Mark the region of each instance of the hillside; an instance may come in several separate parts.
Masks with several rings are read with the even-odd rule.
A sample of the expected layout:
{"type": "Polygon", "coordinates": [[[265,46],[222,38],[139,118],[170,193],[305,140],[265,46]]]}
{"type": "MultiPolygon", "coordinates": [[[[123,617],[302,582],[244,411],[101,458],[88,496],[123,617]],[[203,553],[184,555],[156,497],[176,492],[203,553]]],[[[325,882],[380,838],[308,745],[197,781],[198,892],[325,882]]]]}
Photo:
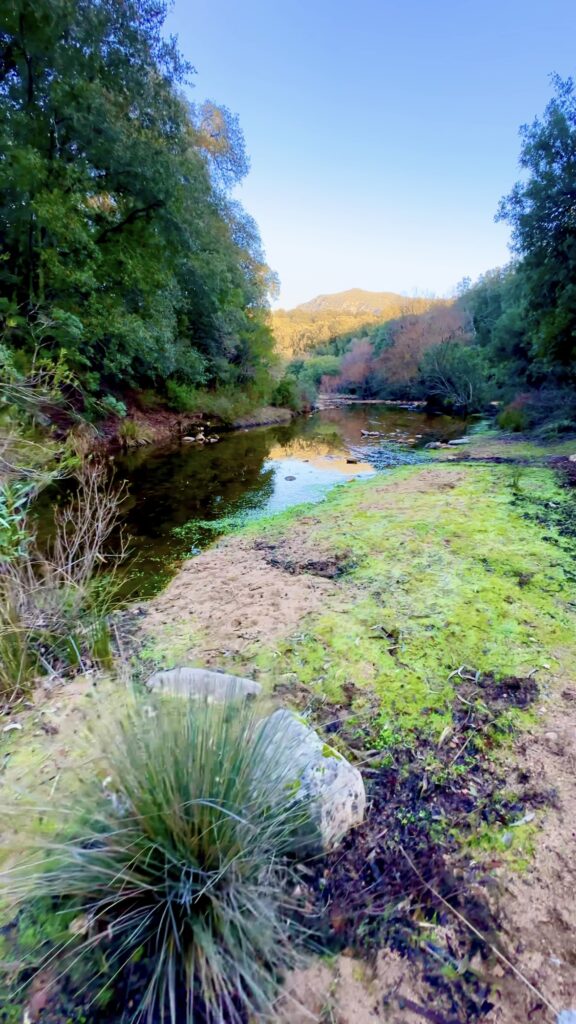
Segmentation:
{"type": "Polygon", "coordinates": [[[278,349],[282,355],[289,357],[304,354],[331,338],[353,334],[369,326],[403,316],[425,312],[433,307],[446,305],[445,300],[405,296],[390,292],[373,292],[360,289],[350,289],[338,293],[320,295],[290,310],[276,310],[272,316],[272,326],[278,349]]]}

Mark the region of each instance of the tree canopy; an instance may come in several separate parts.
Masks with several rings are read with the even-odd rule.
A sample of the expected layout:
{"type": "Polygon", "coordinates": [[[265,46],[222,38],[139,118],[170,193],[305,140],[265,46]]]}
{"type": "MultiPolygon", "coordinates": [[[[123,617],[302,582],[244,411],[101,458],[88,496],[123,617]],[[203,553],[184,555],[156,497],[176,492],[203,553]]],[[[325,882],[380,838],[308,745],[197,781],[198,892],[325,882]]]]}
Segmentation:
{"type": "Polygon", "coordinates": [[[265,372],[273,340],[266,325],[267,295],[274,278],[266,266],[256,225],[230,196],[230,189],[247,173],[248,163],[237,117],[210,102],[196,107],[185,100],[182,87],[194,70],[182,59],[175,42],[162,34],[167,5],[159,0],[5,0],[0,17],[0,309],[7,343],[24,354],[36,344],[31,326],[39,320],[53,328],[43,332],[43,345],[67,352],[69,363],[89,390],[161,384],[170,378],[189,384],[248,384],[265,372]]]}
{"type": "Polygon", "coordinates": [[[573,374],[576,351],[576,92],[573,80],[552,76],[555,94],[547,106],[543,118],[521,128],[522,145],[520,163],[526,174],[525,180],[518,182],[500,205],[498,217],[511,223],[514,251],[521,260],[518,270],[523,279],[528,325],[538,352],[549,361],[565,367],[567,373],[573,374]]]}

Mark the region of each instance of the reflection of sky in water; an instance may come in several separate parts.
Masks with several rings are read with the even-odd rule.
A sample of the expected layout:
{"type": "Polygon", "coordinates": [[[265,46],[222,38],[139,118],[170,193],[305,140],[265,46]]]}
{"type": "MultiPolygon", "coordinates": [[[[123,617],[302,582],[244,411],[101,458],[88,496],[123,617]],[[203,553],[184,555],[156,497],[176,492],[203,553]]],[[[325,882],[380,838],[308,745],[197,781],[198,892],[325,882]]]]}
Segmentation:
{"type": "Polygon", "coordinates": [[[369,475],[375,471],[367,464],[347,465],[345,458],[336,457],[332,459],[327,455],[316,456],[307,463],[298,458],[286,458],[269,460],[265,465],[274,471],[274,488],[272,494],[260,512],[265,514],[280,511],[300,503],[320,500],[334,486],[360,475],[369,475]],[[290,476],[296,479],[287,480],[290,476]]]}

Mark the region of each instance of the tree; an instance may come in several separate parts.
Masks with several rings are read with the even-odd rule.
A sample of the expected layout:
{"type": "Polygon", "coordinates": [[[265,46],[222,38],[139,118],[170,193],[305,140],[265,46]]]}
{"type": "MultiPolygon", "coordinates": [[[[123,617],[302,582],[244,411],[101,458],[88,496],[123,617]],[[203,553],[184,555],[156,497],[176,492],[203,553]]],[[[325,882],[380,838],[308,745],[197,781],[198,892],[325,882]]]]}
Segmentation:
{"type": "Polygon", "coordinates": [[[420,366],[421,390],[425,397],[437,399],[443,407],[465,415],[481,408],[484,402],[485,374],[482,357],[479,350],[455,341],[446,341],[430,349],[425,353],[420,366]]]}
{"type": "Polygon", "coordinates": [[[512,248],[521,259],[518,269],[524,280],[528,326],[538,352],[545,357],[550,366],[558,365],[565,376],[574,377],[576,354],[576,91],[573,79],[563,80],[557,75],[552,78],[555,94],[546,108],[543,118],[521,128],[522,145],[519,165],[527,172],[527,179],[516,184],[508,196],[501,201],[497,217],[512,224],[512,248]]]}
{"type": "MultiPolygon", "coordinates": [[[[0,17],[0,285],[12,311],[33,319],[41,312],[54,322],[63,314],[74,316],[81,327],[67,346],[69,362],[89,390],[136,385],[162,385],[170,376],[189,383],[242,383],[256,378],[269,358],[272,342],[265,320],[271,275],[265,264],[256,227],[226,191],[246,173],[248,165],[238,121],[228,110],[209,103],[197,111],[182,100],[182,86],[193,69],[183,61],[175,42],[162,34],[167,5],[160,0],[5,0],[0,17]]],[[[24,330],[11,341],[25,351],[30,340],[24,330]]],[[[57,348],[61,341],[55,337],[46,342],[57,348]]]]}

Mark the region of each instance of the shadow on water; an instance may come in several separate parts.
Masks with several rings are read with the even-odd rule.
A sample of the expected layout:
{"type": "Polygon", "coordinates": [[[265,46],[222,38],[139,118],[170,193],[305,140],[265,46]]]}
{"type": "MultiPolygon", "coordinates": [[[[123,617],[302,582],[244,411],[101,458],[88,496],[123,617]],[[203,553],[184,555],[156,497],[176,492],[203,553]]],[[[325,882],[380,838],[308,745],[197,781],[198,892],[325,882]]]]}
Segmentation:
{"type": "Polygon", "coordinates": [[[390,407],[370,405],[330,409],[295,420],[292,424],[223,434],[218,444],[197,445],[183,444],[141,449],[116,459],[116,477],[129,483],[129,495],[123,509],[124,525],[131,538],[131,557],[127,572],[126,596],[145,598],[158,591],[174,574],[183,558],[200,551],[236,524],[305,502],[320,500],[335,484],[391,466],[409,463],[427,457],[422,450],[427,441],[460,436],[464,429],[463,422],[390,407]],[[378,438],[364,436],[361,431],[380,431],[378,438]]]}

